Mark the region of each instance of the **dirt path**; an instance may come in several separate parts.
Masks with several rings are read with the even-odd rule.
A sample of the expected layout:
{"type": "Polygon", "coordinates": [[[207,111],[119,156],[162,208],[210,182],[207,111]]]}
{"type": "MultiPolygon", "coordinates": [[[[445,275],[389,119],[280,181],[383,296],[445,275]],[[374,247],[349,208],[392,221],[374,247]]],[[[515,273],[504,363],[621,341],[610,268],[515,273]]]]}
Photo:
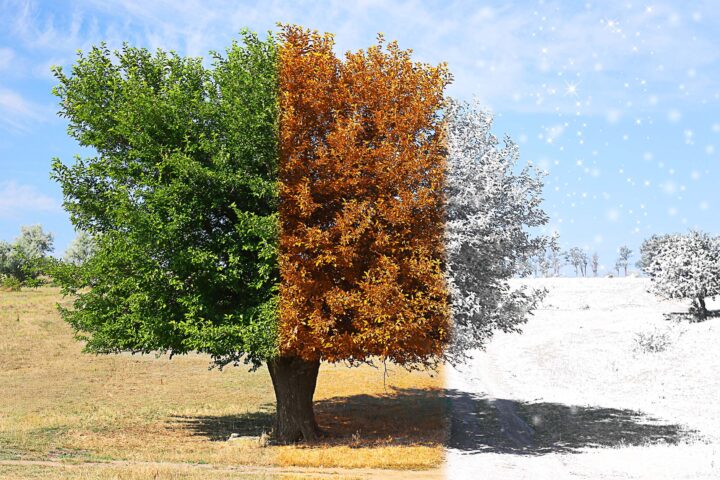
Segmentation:
{"type": "Polygon", "coordinates": [[[379,479],[398,480],[403,479],[438,480],[444,478],[441,470],[397,470],[356,468],[321,468],[254,466],[233,466],[221,465],[162,462],[120,461],[71,463],[56,461],[8,460],[0,460],[0,466],[32,466],[73,469],[79,469],[87,467],[140,467],[177,468],[207,471],[220,474],[227,473],[254,475],[272,475],[296,477],[350,479],[379,479]]]}
{"type": "Polygon", "coordinates": [[[518,415],[518,403],[508,398],[513,398],[503,379],[497,375],[500,370],[494,365],[494,357],[477,352],[471,364],[451,369],[448,378],[449,384],[457,389],[451,391],[451,428],[449,445],[451,449],[469,452],[477,451],[504,452],[521,451],[533,445],[535,431],[525,420],[518,415]]]}

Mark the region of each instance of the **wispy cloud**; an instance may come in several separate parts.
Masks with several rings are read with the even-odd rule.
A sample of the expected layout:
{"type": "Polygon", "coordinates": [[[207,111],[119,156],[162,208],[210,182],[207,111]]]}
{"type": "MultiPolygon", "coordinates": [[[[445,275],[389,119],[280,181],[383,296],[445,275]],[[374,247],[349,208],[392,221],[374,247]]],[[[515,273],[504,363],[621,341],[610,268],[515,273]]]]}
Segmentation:
{"type": "Polygon", "coordinates": [[[51,212],[60,211],[61,207],[58,201],[51,197],[37,190],[34,186],[30,185],[19,184],[13,181],[8,182],[0,182],[0,218],[12,218],[23,212],[31,211],[44,212],[51,212]]]}
{"type": "Polygon", "coordinates": [[[47,119],[47,109],[28,100],[18,93],[12,90],[6,89],[0,86],[0,125],[9,130],[17,132],[25,132],[29,131],[31,123],[43,121],[47,119]]]}
{"type": "Polygon", "coordinates": [[[450,93],[467,98],[475,96],[488,106],[504,111],[611,115],[620,110],[643,109],[665,111],[680,103],[686,106],[716,99],[720,57],[713,33],[720,25],[711,2],[699,2],[695,10],[664,2],[649,5],[621,2],[520,2],[456,0],[429,0],[293,1],[272,0],[237,2],[226,0],[207,1],[79,0],[69,10],[40,8],[38,2],[14,1],[12,29],[29,48],[45,49],[49,58],[72,58],[72,52],[104,39],[116,47],[124,40],[154,48],[160,47],[191,55],[204,55],[211,49],[223,49],[244,25],[259,30],[273,28],[276,22],[297,23],[336,33],[339,50],[360,48],[371,42],[378,31],[386,33],[389,39],[398,39],[402,46],[413,46],[418,58],[434,63],[447,61],[456,78],[450,93]]]}
{"type": "Polygon", "coordinates": [[[89,33],[88,25],[84,25],[82,10],[71,10],[69,14],[64,14],[57,17],[51,9],[42,9],[43,5],[31,0],[11,0],[3,3],[8,27],[19,41],[28,49],[42,49],[51,50],[76,49],[84,44],[83,39],[89,33]]]}
{"type": "Polygon", "coordinates": [[[336,32],[340,49],[360,48],[373,38],[377,29],[414,47],[419,58],[433,62],[448,61],[456,79],[451,91],[465,97],[476,96],[486,104],[503,110],[608,114],[613,109],[633,107],[666,109],[671,102],[702,102],[715,93],[720,54],[711,33],[718,19],[662,3],[651,6],[604,2],[586,9],[580,2],[485,2],[481,5],[470,0],[444,2],[411,0],[346,2],[338,0],[327,2],[294,2],[270,1],[237,3],[222,1],[208,3],[194,0],[184,2],[124,0],[111,6],[98,0],[89,0],[86,4],[98,9],[112,9],[129,23],[141,24],[152,46],[168,46],[196,55],[221,45],[243,25],[272,27],[276,21],[293,22],[336,32]],[[707,34],[697,26],[704,23],[707,34]]]}

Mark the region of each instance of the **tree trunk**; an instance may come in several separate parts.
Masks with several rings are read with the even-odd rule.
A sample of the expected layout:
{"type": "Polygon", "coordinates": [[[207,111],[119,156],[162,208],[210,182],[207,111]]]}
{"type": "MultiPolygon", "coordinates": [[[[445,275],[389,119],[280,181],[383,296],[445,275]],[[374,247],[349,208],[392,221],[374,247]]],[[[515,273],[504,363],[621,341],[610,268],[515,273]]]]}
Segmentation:
{"type": "Polygon", "coordinates": [[[699,320],[703,320],[707,319],[708,315],[708,309],[707,311],[705,300],[703,296],[698,296],[695,302],[698,314],[698,316],[699,320]]]}
{"type": "Polygon", "coordinates": [[[297,357],[278,357],[268,362],[268,367],[272,380],[276,398],[277,410],[275,428],[275,437],[279,443],[293,443],[301,440],[310,441],[317,440],[320,434],[320,430],[316,422],[313,407],[313,396],[315,391],[320,361],[306,361],[297,357]]]}

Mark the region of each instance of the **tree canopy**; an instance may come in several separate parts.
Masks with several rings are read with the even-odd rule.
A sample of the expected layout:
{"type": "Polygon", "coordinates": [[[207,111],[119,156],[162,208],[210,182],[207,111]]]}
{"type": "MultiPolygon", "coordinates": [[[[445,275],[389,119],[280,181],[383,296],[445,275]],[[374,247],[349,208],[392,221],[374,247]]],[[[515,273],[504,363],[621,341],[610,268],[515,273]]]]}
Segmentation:
{"type": "Polygon", "coordinates": [[[708,314],[705,298],[720,295],[720,237],[714,237],[704,232],[694,230],[685,235],[675,234],[656,238],[645,246],[646,259],[650,262],[645,268],[652,280],[651,291],[662,298],[671,299],[690,299],[693,303],[691,311],[703,320],[708,314]]]}
{"type": "Polygon", "coordinates": [[[636,267],[640,269],[647,274],[651,274],[651,265],[656,254],[659,253],[665,241],[671,241],[675,235],[671,234],[654,234],[643,241],[640,247],[640,258],[636,263],[636,267]]]}
{"type": "Polygon", "coordinates": [[[74,307],[61,312],[86,342],[86,349],[95,352],[140,352],[165,351],[172,354],[196,351],[209,353],[220,365],[244,359],[256,364],[276,354],[277,282],[277,101],[276,43],[271,35],[264,40],[247,31],[224,55],[214,54],[212,68],[205,68],[200,58],[188,58],[160,50],[154,53],[126,45],[120,51],[110,52],[104,44],[80,55],[68,76],[59,68],[53,70],[60,84],[53,90],[60,100],[60,114],[69,121],[68,133],[81,145],[93,148],[98,154],[67,165],[55,158],[52,175],[61,185],[74,226],[94,236],[96,253],[81,266],[69,266],[58,273],[66,293],[75,294],[74,307]]]}
{"type": "Polygon", "coordinates": [[[445,165],[443,123],[440,113],[449,76],[445,66],[434,67],[412,61],[409,51],[400,50],[395,43],[385,44],[382,39],[366,50],[346,54],[342,60],[334,56],[332,37],[289,26],[283,30],[280,52],[280,189],[280,253],[281,289],[279,339],[281,352],[311,359],[366,361],[374,356],[408,366],[439,359],[448,335],[447,289],[443,271],[444,247],[444,206],[443,189],[445,165]]]}
{"type": "Polygon", "coordinates": [[[216,364],[267,363],[277,398],[276,436],[283,442],[318,436],[312,403],[320,361],[372,362],[377,357],[412,369],[460,359],[467,349],[480,347],[496,328],[513,332],[540,300],[542,292],[510,288],[508,280],[545,245],[528,230],[547,222],[541,204],[542,176],[530,165],[516,171],[519,150],[509,138],[500,148],[485,113],[448,100],[444,91],[452,77],[444,64],[433,66],[414,61],[410,52],[380,38],[374,46],[337,57],[332,37],[295,26],[283,26],[277,41],[247,32],[208,67],[200,59],[128,46],[112,53],[104,44],[80,55],[70,74],[55,68],[61,115],[69,120],[69,135],[98,154],[66,164],[55,158],[52,175],[61,184],[73,224],[92,239],[92,248],[83,248],[83,259],[59,265],[55,277],[74,299],[73,307],[60,310],[90,352],[208,352],[216,364]]]}
{"type": "Polygon", "coordinates": [[[519,165],[519,147],[507,136],[502,146],[492,131],[492,117],[476,105],[452,101],[448,106],[448,170],[446,186],[447,210],[446,240],[447,244],[447,272],[452,302],[453,330],[452,341],[445,351],[445,358],[453,362],[461,362],[468,350],[483,347],[495,330],[516,331],[542,298],[545,291],[511,287],[509,281],[528,260],[545,249],[546,239],[531,234],[530,229],[545,224],[548,218],[542,208],[542,173],[531,164],[519,165]]]}

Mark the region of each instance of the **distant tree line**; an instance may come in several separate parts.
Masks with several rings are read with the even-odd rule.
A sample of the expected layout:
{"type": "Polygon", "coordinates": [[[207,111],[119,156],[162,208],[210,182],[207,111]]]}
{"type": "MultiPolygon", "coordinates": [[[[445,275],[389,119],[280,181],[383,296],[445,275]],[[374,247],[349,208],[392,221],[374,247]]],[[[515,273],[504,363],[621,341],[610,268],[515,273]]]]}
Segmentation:
{"type": "MultiPolygon", "coordinates": [[[[644,240],[639,251],[640,258],[634,265],[652,280],[651,292],[665,299],[689,299],[692,303],[689,311],[699,319],[705,319],[710,315],[705,299],[720,295],[720,236],[712,236],[704,232],[694,230],[686,234],[656,234],[644,240]]],[[[35,287],[42,286],[53,272],[59,272],[64,265],[79,266],[91,258],[96,248],[96,239],[81,230],[67,248],[61,261],[50,256],[54,243],[54,234],[45,231],[41,225],[27,225],[21,227],[19,236],[12,242],[0,241],[0,286],[7,290],[19,290],[22,286],[35,287]]],[[[579,247],[572,247],[565,251],[561,249],[559,235],[555,232],[537,247],[537,254],[530,258],[524,271],[537,277],[560,277],[562,267],[571,265],[577,277],[598,276],[600,267],[598,252],[590,256],[586,250],[579,247]]],[[[618,276],[622,273],[627,276],[633,251],[625,245],[619,248],[614,266],[618,276]]]]}
{"type": "Polygon", "coordinates": [[[52,234],[44,231],[41,225],[22,226],[20,234],[13,242],[0,241],[0,275],[4,288],[17,291],[21,286],[38,286],[43,283],[40,278],[44,272],[49,254],[52,250],[54,239],[52,234]]]}
{"type": "MultiPolygon", "coordinates": [[[[530,259],[526,272],[537,277],[557,277],[561,275],[561,271],[564,266],[569,266],[573,268],[576,276],[586,277],[591,275],[597,277],[600,270],[600,261],[599,254],[595,251],[591,256],[587,250],[579,247],[572,247],[566,250],[561,250],[559,233],[555,232],[545,241],[544,248],[539,249],[538,253],[530,259]]],[[[621,246],[618,250],[618,256],[615,263],[615,267],[618,277],[622,271],[627,276],[628,268],[633,251],[626,246],[621,246]]]]}
{"type": "Polygon", "coordinates": [[[11,242],[0,240],[0,285],[7,290],[19,290],[22,286],[33,287],[38,287],[47,282],[52,271],[63,262],[79,265],[86,261],[92,254],[94,247],[93,239],[86,232],[80,232],[68,247],[62,260],[56,259],[50,255],[54,246],[54,237],[52,233],[45,231],[40,224],[22,226],[18,237],[11,242]]]}

